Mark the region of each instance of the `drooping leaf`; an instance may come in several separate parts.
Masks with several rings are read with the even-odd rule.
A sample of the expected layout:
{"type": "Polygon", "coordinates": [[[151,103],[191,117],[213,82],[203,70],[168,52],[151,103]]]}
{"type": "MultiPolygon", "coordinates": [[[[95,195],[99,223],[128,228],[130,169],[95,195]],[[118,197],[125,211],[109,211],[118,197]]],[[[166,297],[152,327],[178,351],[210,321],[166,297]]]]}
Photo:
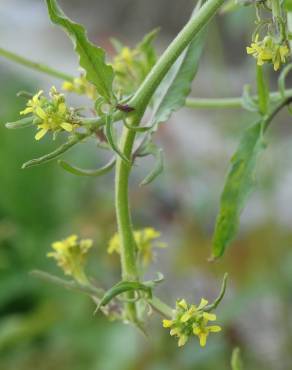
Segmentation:
{"type": "Polygon", "coordinates": [[[107,173],[114,167],[116,160],[117,159],[113,158],[105,165],[97,169],[83,169],[72,165],[66,161],[62,160],[59,160],[58,163],[64,170],[72,174],[77,176],[81,176],[96,177],[101,176],[107,173]]]}
{"type": "Polygon", "coordinates": [[[241,212],[244,207],[248,197],[254,186],[255,180],[255,172],[257,160],[260,153],[264,147],[262,137],[262,122],[260,121],[246,130],[240,142],[239,147],[231,159],[231,163],[221,198],[220,209],[216,222],[213,240],[212,257],[215,258],[222,256],[226,248],[234,238],[238,228],[239,223],[239,219],[241,212]]]}
{"type": "Polygon", "coordinates": [[[99,94],[104,97],[106,101],[110,102],[113,95],[112,92],[112,86],[114,75],[112,67],[105,62],[105,51],[101,48],[96,46],[88,40],[86,31],[83,26],[70,20],[63,12],[55,0],[46,0],[50,18],[53,23],[62,27],[69,35],[72,40],[75,47],[75,51],[78,53],[80,66],[86,71],[86,79],[92,83],[96,88],[99,94]]]}
{"type": "Polygon", "coordinates": [[[75,135],[69,138],[68,141],[63,144],[52,152],[44,155],[44,156],[30,160],[26,162],[22,165],[22,169],[25,169],[31,167],[40,165],[48,162],[57,158],[70,149],[75,145],[90,135],[88,134],[75,134],[75,135]]]}
{"type": "Polygon", "coordinates": [[[184,106],[186,98],[190,94],[192,82],[197,72],[201,55],[206,37],[207,31],[205,26],[197,35],[185,51],[171,68],[162,82],[154,98],[152,122],[156,124],[167,121],[170,117],[172,113],[184,106]]]}
{"type": "Polygon", "coordinates": [[[97,307],[95,312],[98,312],[101,307],[106,305],[113,299],[117,296],[122,294],[123,293],[132,291],[133,292],[140,291],[144,291],[150,299],[151,297],[152,299],[152,291],[150,286],[148,285],[143,284],[139,282],[125,281],[121,281],[108,290],[101,299],[97,307]]]}
{"type": "Polygon", "coordinates": [[[156,147],[156,145],[152,144],[149,151],[149,155],[153,156],[155,160],[155,164],[153,168],[149,174],[144,178],[140,184],[140,186],[144,186],[149,184],[153,181],[162,173],[164,165],[163,156],[163,150],[156,147]]]}

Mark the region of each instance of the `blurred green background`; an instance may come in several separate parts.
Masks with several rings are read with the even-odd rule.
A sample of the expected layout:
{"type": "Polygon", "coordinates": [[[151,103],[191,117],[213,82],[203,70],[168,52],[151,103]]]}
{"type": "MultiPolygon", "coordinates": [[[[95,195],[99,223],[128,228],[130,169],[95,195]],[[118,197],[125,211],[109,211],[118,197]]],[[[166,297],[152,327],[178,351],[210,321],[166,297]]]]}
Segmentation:
{"type": "MultiPolygon", "coordinates": [[[[224,271],[230,272],[227,296],[218,311],[218,318],[225,328],[219,335],[210,336],[206,349],[201,349],[194,338],[182,350],[161,326],[161,317],[151,317],[148,324],[150,336],[148,341],[130,326],[108,322],[101,315],[93,316],[94,305],[88,298],[39,281],[29,275],[29,271],[38,268],[57,274],[62,274],[46,256],[52,242],[75,232],[82,236],[94,238],[95,247],[91,255],[89,269],[100,285],[106,288],[119,279],[119,260],[106,254],[107,242],[116,230],[113,200],[113,173],[99,179],[78,178],[64,172],[54,163],[24,171],[20,169],[22,163],[49,151],[57,145],[48,138],[36,143],[31,130],[9,131],[4,127],[4,122],[16,120],[26,101],[15,95],[20,90],[36,91],[54,84],[60,88],[60,82],[0,59],[0,66],[0,288],[0,370],[164,370],[168,369],[193,370],[230,370],[230,355],[235,346],[241,347],[246,370],[292,370],[292,323],[290,314],[292,305],[292,173],[291,118],[283,112],[267,137],[268,147],[260,161],[257,189],[243,214],[239,235],[223,259],[214,264],[208,263],[213,226],[229,158],[236,147],[241,131],[256,118],[240,110],[224,111],[182,110],[157,132],[156,140],[165,150],[165,171],[154,183],[144,188],[138,188],[139,181],[152,165],[151,159],[141,160],[133,173],[131,184],[131,203],[136,227],[153,226],[162,232],[162,239],[170,246],[158,252],[150,276],[160,270],[167,279],[158,290],[159,295],[173,306],[177,297],[183,297],[192,302],[197,302],[203,296],[211,300],[216,296],[224,271]]],[[[154,27],[162,26],[156,48],[162,51],[187,19],[193,6],[192,0],[100,0],[60,1],[67,13],[87,26],[91,38],[112,53],[108,37],[115,37],[132,46],[154,27]]],[[[220,16],[212,23],[200,70],[193,87],[193,97],[240,96],[244,82],[254,85],[254,60],[245,56],[245,47],[249,42],[254,25],[253,9],[243,8],[234,13],[220,16]]],[[[43,0],[12,0],[0,2],[0,45],[29,58],[44,62],[62,70],[77,74],[77,59],[66,36],[49,22],[43,0]]],[[[94,144],[78,146],[66,155],[72,162],[85,167],[101,165],[105,160],[103,152],[96,152],[94,144]]],[[[278,76],[272,75],[272,85],[278,76]]]]}

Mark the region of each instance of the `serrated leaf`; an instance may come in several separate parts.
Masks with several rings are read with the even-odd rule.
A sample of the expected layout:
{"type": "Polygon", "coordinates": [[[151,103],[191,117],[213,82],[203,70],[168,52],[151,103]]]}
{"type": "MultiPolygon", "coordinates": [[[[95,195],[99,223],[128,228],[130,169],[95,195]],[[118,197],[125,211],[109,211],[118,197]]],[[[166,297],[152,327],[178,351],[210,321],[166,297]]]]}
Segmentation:
{"type": "Polygon", "coordinates": [[[70,20],[63,12],[55,0],[46,0],[50,18],[53,23],[64,28],[72,40],[75,47],[75,51],[78,53],[80,66],[86,71],[86,79],[92,83],[96,88],[99,94],[104,97],[106,101],[110,102],[113,95],[112,90],[112,86],[114,75],[113,68],[105,62],[105,51],[101,48],[96,46],[88,40],[86,31],[83,26],[70,20]]]}
{"type": "Polygon", "coordinates": [[[207,32],[206,26],[197,35],[185,51],[171,68],[162,82],[154,98],[154,105],[153,110],[152,123],[157,124],[167,121],[170,117],[172,113],[176,111],[185,105],[185,101],[191,90],[191,84],[197,72],[207,32]]]}
{"type": "Polygon", "coordinates": [[[231,163],[221,198],[220,209],[216,222],[213,240],[212,257],[215,258],[222,256],[226,248],[236,235],[239,223],[239,219],[241,212],[244,207],[250,193],[254,186],[256,164],[259,154],[264,147],[262,137],[262,122],[260,121],[246,130],[241,140],[238,148],[231,160],[231,163]]]}

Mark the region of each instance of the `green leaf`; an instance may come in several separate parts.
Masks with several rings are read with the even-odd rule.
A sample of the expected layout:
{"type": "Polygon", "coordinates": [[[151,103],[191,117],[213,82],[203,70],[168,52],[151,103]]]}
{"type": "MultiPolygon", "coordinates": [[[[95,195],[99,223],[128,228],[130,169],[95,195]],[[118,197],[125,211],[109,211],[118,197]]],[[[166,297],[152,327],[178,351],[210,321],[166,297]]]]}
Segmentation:
{"type": "Polygon", "coordinates": [[[185,101],[191,90],[191,84],[197,72],[207,32],[206,26],[197,35],[185,51],[171,68],[162,82],[154,98],[154,102],[152,122],[156,124],[167,121],[170,117],[172,113],[176,111],[185,105],[185,101]]]}
{"type": "Polygon", "coordinates": [[[117,296],[123,293],[132,291],[136,292],[137,291],[144,291],[150,299],[151,297],[152,299],[152,290],[148,283],[148,285],[143,284],[139,282],[125,281],[121,281],[108,290],[104,295],[100,301],[94,313],[98,312],[101,307],[106,305],[113,299],[117,296]]]}
{"type": "Polygon", "coordinates": [[[262,120],[246,130],[240,142],[239,147],[231,159],[231,165],[227,177],[221,198],[220,209],[216,222],[213,240],[212,257],[215,258],[222,256],[226,248],[234,238],[238,228],[240,214],[254,185],[255,172],[257,160],[260,153],[264,147],[262,137],[262,120]]]}
{"type": "Polygon", "coordinates": [[[155,164],[153,168],[149,174],[144,178],[140,184],[140,186],[144,186],[149,184],[157,178],[163,171],[164,166],[163,155],[163,150],[158,148],[155,144],[151,143],[147,146],[148,152],[144,152],[143,156],[148,155],[152,155],[155,159],[155,164]]]}
{"type": "Polygon", "coordinates": [[[241,359],[240,353],[240,349],[238,347],[233,350],[231,360],[231,366],[232,370],[243,370],[243,365],[241,359]]]}
{"type": "Polygon", "coordinates": [[[83,26],[72,21],[66,16],[58,5],[56,0],[46,0],[51,21],[55,24],[63,27],[73,41],[75,48],[75,50],[78,54],[80,59],[79,61],[80,65],[86,72],[86,77],[96,88],[99,94],[104,97],[107,102],[110,102],[113,96],[112,89],[114,74],[112,67],[105,62],[105,53],[103,49],[96,46],[88,40],[86,31],[83,26]]]}
{"type": "Polygon", "coordinates": [[[150,70],[155,63],[157,58],[155,48],[153,47],[153,43],[156,38],[158,34],[160,29],[156,28],[145,35],[141,42],[136,46],[137,50],[140,50],[143,55],[145,56],[145,60],[147,64],[146,68],[148,72],[149,69],[150,70]]]}
{"type": "Polygon", "coordinates": [[[97,169],[82,169],[78,167],[72,165],[66,161],[62,160],[58,160],[58,164],[66,171],[77,176],[83,176],[96,177],[101,176],[107,173],[114,167],[116,160],[117,159],[113,158],[105,165],[97,169]]]}
{"type": "Polygon", "coordinates": [[[70,137],[67,142],[66,142],[52,152],[45,155],[41,157],[30,160],[22,165],[22,169],[24,169],[43,164],[48,162],[57,158],[70,149],[75,145],[90,135],[91,134],[77,134],[75,135],[70,137]]]}

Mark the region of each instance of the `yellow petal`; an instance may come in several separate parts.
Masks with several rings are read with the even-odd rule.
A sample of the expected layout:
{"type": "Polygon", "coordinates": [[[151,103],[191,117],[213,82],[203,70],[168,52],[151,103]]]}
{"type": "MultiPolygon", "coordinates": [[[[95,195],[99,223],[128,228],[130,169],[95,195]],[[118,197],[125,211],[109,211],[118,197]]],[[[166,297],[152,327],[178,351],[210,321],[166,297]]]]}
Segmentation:
{"type": "Polygon", "coordinates": [[[254,48],[250,47],[246,47],[246,50],[247,54],[253,54],[255,52],[254,48]]]}
{"type": "Polygon", "coordinates": [[[73,125],[69,123],[65,122],[64,122],[59,126],[62,128],[66,131],[68,132],[72,132],[73,128],[73,125]]]}
{"type": "Polygon", "coordinates": [[[39,107],[36,107],[35,112],[38,117],[44,120],[47,118],[47,115],[43,109],[39,107]]]}
{"type": "Polygon", "coordinates": [[[188,341],[188,337],[186,335],[182,335],[179,337],[178,346],[180,347],[184,345],[186,345],[184,344],[188,341]]]}
{"type": "Polygon", "coordinates": [[[69,244],[68,245],[72,246],[76,244],[77,242],[78,236],[75,234],[70,235],[65,241],[69,244]]]}
{"type": "Polygon", "coordinates": [[[174,328],[170,330],[170,335],[172,336],[176,335],[180,335],[180,329],[178,328],[174,328]]]}
{"type": "Polygon", "coordinates": [[[21,114],[19,115],[25,115],[33,112],[33,108],[32,107],[28,107],[19,113],[21,114]]]}
{"type": "Polygon", "coordinates": [[[46,128],[42,128],[40,131],[39,130],[35,136],[35,139],[38,141],[44,137],[48,131],[48,129],[46,128]]]}
{"type": "Polygon", "coordinates": [[[205,312],[203,314],[204,319],[206,319],[208,321],[215,321],[216,319],[216,314],[213,314],[205,312]]]}
{"type": "Polygon", "coordinates": [[[172,325],[173,321],[171,320],[164,319],[162,322],[163,323],[163,327],[166,328],[170,328],[172,325]]]}
{"type": "Polygon", "coordinates": [[[72,91],[74,90],[74,86],[73,83],[69,82],[70,81],[65,81],[62,86],[62,89],[66,91],[72,91]]]}
{"type": "Polygon", "coordinates": [[[189,310],[181,316],[180,321],[184,323],[188,321],[191,317],[192,316],[192,312],[193,311],[189,310]]]}
{"type": "Polygon", "coordinates": [[[43,90],[40,90],[38,93],[33,96],[32,100],[35,104],[39,102],[38,101],[40,96],[41,95],[43,94],[43,90]]]}
{"type": "Polygon", "coordinates": [[[194,325],[193,328],[193,332],[195,335],[199,335],[201,332],[201,331],[200,327],[194,325]]]}
{"type": "Polygon", "coordinates": [[[201,333],[199,336],[200,345],[203,347],[206,345],[207,337],[208,334],[206,333],[201,333]]]}
{"type": "Polygon", "coordinates": [[[187,309],[188,307],[187,303],[185,299],[183,299],[177,302],[177,304],[178,306],[184,309],[187,309]]]}
{"type": "Polygon", "coordinates": [[[206,299],[202,298],[198,307],[198,310],[204,308],[208,303],[208,301],[206,299]]]}
{"type": "Polygon", "coordinates": [[[66,104],[64,103],[60,103],[58,106],[58,113],[62,115],[65,113],[66,113],[67,107],[66,109],[66,104]]]}
{"type": "Polygon", "coordinates": [[[219,332],[221,331],[221,327],[217,325],[213,325],[215,326],[211,326],[207,327],[208,331],[211,332],[219,332]]]}

